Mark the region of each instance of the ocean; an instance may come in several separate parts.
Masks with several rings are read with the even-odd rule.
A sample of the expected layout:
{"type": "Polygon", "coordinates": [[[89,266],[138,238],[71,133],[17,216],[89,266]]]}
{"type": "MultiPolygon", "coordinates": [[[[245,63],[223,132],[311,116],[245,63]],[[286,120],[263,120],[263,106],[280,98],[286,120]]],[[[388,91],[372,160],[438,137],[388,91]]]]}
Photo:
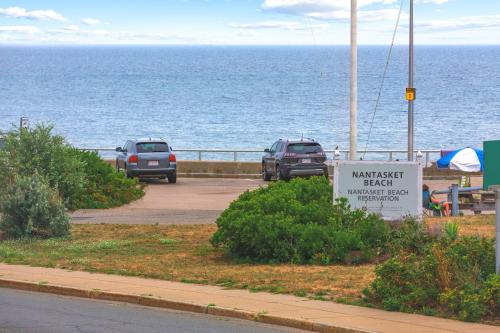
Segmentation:
{"type": "MultiPolygon", "coordinates": [[[[314,138],[327,148],[349,149],[349,47],[303,46],[273,47],[263,46],[0,46],[0,130],[7,130],[23,116],[29,117],[31,124],[41,122],[54,124],[54,132],[65,136],[69,142],[79,147],[116,147],[129,138],[144,137],[164,137],[175,148],[265,148],[278,138],[314,138]]],[[[434,149],[470,146],[482,147],[482,140],[500,139],[500,46],[416,46],[415,147],[422,149],[434,149]]],[[[407,106],[404,96],[407,80],[407,48],[399,45],[394,50],[368,145],[367,139],[389,47],[377,46],[362,46],[359,50],[359,149],[405,149],[407,137],[407,106]]]]}

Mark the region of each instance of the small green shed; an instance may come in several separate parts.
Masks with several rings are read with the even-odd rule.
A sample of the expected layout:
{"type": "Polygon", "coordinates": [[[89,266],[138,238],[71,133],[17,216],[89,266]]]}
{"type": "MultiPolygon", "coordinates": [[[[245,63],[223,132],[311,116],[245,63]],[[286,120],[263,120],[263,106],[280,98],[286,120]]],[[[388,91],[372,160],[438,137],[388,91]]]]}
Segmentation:
{"type": "Polygon", "coordinates": [[[488,190],[490,186],[495,185],[500,185],[500,140],[495,141],[484,141],[484,175],[483,186],[485,190],[488,190]]]}

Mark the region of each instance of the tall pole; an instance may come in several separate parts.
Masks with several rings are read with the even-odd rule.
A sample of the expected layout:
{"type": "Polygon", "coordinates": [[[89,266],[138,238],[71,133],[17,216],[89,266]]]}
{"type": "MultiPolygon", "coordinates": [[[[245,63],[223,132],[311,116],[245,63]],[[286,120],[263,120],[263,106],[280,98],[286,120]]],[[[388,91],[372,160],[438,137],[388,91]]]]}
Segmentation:
{"type": "MultiPolygon", "coordinates": [[[[410,12],[409,35],[409,75],[408,88],[414,88],[414,0],[410,0],[410,12]]],[[[414,143],[414,98],[409,98],[408,101],[408,161],[413,161],[414,143]]]]}
{"type": "Polygon", "coordinates": [[[351,51],[350,86],[350,151],[349,156],[352,161],[357,159],[357,97],[357,0],[351,0],[351,51]]]}

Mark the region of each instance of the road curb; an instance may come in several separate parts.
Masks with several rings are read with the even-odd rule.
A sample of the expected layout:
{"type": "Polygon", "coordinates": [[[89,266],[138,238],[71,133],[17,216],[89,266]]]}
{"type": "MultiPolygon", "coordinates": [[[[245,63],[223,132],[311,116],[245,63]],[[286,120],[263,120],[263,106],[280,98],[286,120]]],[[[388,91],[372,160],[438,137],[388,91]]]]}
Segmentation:
{"type": "Polygon", "coordinates": [[[46,293],[83,298],[121,302],[135,304],[152,307],[206,314],[223,317],[228,317],[299,329],[323,333],[374,333],[373,331],[361,330],[352,328],[323,324],[307,320],[281,317],[264,313],[254,313],[238,309],[225,308],[214,305],[203,305],[185,302],[175,301],[147,296],[127,294],[103,291],[95,289],[90,290],[54,285],[43,282],[38,283],[0,278],[0,287],[14,289],[46,293]]]}

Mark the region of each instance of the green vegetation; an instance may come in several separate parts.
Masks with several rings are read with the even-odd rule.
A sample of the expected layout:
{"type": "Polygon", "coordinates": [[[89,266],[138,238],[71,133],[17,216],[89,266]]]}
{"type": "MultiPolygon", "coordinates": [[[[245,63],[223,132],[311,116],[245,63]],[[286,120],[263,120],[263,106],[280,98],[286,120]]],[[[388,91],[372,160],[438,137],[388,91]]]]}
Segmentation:
{"type": "MultiPolygon", "coordinates": [[[[447,221],[436,235],[430,234],[425,225],[409,218],[398,226],[390,227],[377,217],[362,211],[352,211],[344,199],[332,204],[330,183],[323,178],[313,178],[309,180],[299,179],[288,182],[278,182],[264,188],[242,194],[217,220],[218,229],[211,240],[212,244],[225,250],[236,260],[272,263],[298,263],[305,264],[358,263],[373,259],[383,261],[375,269],[375,278],[366,292],[365,303],[393,310],[447,316],[469,321],[488,320],[499,317],[500,279],[494,273],[494,243],[491,239],[474,236],[459,237],[459,224],[447,221]]],[[[322,292],[316,292],[311,298],[324,299],[322,292]]]]}
{"type": "Polygon", "coordinates": [[[446,222],[444,228],[445,233],[446,237],[452,240],[456,240],[458,237],[459,229],[459,225],[456,223],[454,223],[446,222]]]}
{"type": "Polygon", "coordinates": [[[82,152],[66,143],[63,137],[51,134],[52,126],[39,125],[32,129],[14,130],[7,134],[5,145],[0,151],[0,169],[7,171],[0,173],[0,187],[4,189],[0,194],[0,228],[9,238],[30,237],[41,237],[66,236],[69,231],[69,218],[65,209],[72,210],[82,208],[106,208],[121,205],[140,198],[144,193],[136,180],[126,179],[123,174],[117,173],[95,153],[82,152]]]}
{"type": "Polygon", "coordinates": [[[386,310],[423,313],[433,315],[451,316],[468,321],[499,318],[500,314],[500,277],[496,275],[494,265],[495,257],[494,240],[472,236],[458,237],[457,228],[448,223],[443,230],[445,235],[442,239],[418,243],[418,250],[402,247],[390,259],[375,268],[376,277],[371,286],[366,292],[369,301],[380,305],[386,310]]]}
{"type": "Polygon", "coordinates": [[[0,175],[0,185],[5,188],[15,181],[17,176],[28,176],[37,174],[46,179],[49,186],[57,191],[63,200],[67,208],[72,209],[79,207],[77,199],[84,188],[85,176],[83,169],[84,165],[83,161],[79,160],[77,156],[77,150],[68,145],[61,136],[51,135],[52,127],[40,125],[33,129],[14,130],[8,133],[6,139],[5,146],[0,152],[0,169],[9,171],[0,175]]]}
{"type": "Polygon", "coordinates": [[[50,187],[56,190],[61,197],[67,209],[71,210],[83,208],[107,208],[122,205],[137,199],[143,195],[143,191],[136,180],[126,179],[123,174],[115,172],[113,168],[102,160],[96,153],[83,152],[66,143],[63,137],[52,134],[52,126],[38,125],[34,129],[14,130],[8,133],[4,149],[0,150],[0,169],[9,171],[0,175],[0,187],[7,188],[20,176],[28,176],[36,174],[44,178],[50,187]]]}
{"type": "Polygon", "coordinates": [[[117,173],[112,166],[102,160],[96,152],[89,152],[77,151],[77,156],[79,160],[83,162],[83,169],[85,177],[84,186],[83,190],[77,198],[76,208],[109,208],[123,205],[141,198],[144,194],[143,190],[136,179],[127,179],[123,173],[117,173]]]}
{"type": "Polygon", "coordinates": [[[45,179],[36,174],[32,176],[17,176],[7,189],[5,195],[0,203],[0,210],[3,216],[0,222],[0,230],[4,231],[11,237],[19,238],[22,237],[41,237],[66,236],[69,232],[69,218],[65,211],[65,208],[58,194],[54,189],[50,188],[45,179]]]}
{"type": "Polygon", "coordinates": [[[213,246],[226,248],[231,255],[244,260],[262,262],[281,262],[326,264],[343,262],[352,263],[366,262],[380,253],[387,242],[389,231],[388,226],[378,217],[360,210],[353,211],[344,199],[332,204],[332,189],[327,179],[323,177],[314,177],[310,179],[295,179],[289,182],[274,182],[267,187],[243,193],[216,221],[218,228],[212,239],[213,246]]]}

